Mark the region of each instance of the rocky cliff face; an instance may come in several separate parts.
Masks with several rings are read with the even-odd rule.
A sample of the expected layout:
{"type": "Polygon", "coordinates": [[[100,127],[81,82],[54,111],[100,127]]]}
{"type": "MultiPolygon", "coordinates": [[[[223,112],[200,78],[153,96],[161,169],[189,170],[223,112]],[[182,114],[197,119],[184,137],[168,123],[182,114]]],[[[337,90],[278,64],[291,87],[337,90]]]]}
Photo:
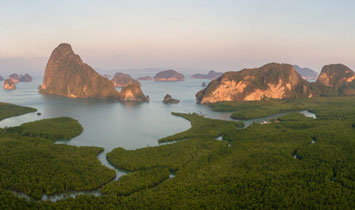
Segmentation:
{"type": "Polygon", "coordinates": [[[116,73],[113,78],[112,81],[116,87],[124,87],[132,84],[136,84],[140,86],[140,84],[137,80],[133,79],[130,75],[122,73],[116,73]]]}
{"type": "Polygon", "coordinates": [[[88,98],[111,99],[119,99],[119,94],[112,83],[107,79],[100,75],[88,65],[84,63],[79,56],[75,54],[69,44],[60,44],[53,52],[47,64],[43,83],[39,89],[40,93],[56,95],[74,98],[88,98]]]}
{"type": "Polygon", "coordinates": [[[154,81],[183,81],[184,79],[184,75],[173,70],[168,70],[160,72],[154,76],[154,81]]]}
{"type": "Polygon", "coordinates": [[[20,78],[20,80],[18,81],[23,82],[32,82],[33,78],[28,74],[26,73],[25,75],[21,75],[20,78]]]}
{"type": "Polygon", "coordinates": [[[221,76],[222,76],[223,73],[219,72],[216,72],[212,70],[207,74],[195,74],[190,77],[193,79],[207,79],[212,80],[216,79],[221,76]]]}
{"type": "Polygon", "coordinates": [[[3,88],[6,90],[12,90],[16,89],[16,87],[15,82],[11,79],[6,79],[3,84],[3,88]]]}
{"type": "Polygon", "coordinates": [[[283,99],[289,98],[312,97],[312,94],[310,84],[301,77],[296,71],[292,65],[284,64],[270,63],[259,68],[249,69],[245,69],[238,72],[227,72],[217,79],[210,82],[207,87],[196,94],[197,102],[202,104],[207,103],[213,103],[223,101],[247,101],[260,100],[264,98],[283,99]]]}
{"type": "Polygon", "coordinates": [[[332,65],[327,65],[323,67],[321,72],[316,82],[327,87],[331,87],[337,89],[350,83],[355,80],[354,72],[348,67],[342,64],[330,64],[332,65]]]}
{"type": "Polygon", "coordinates": [[[259,68],[251,69],[245,69],[238,72],[228,72],[224,74],[219,78],[210,82],[207,87],[196,94],[197,103],[212,103],[224,101],[247,101],[260,100],[264,98],[283,99],[309,97],[339,95],[355,95],[355,75],[353,71],[345,65],[339,64],[333,64],[324,66],[316,82],[309,83],[300,76],[296,71],[294,67],[288,64],[283,64],[271,63],[259,68]]]}
{"type": "Polygon", "coordinates": [[[330,64],[332,65],[327,65],[323,67],[321,72],[315,84],[313,84],[313,88],[316,95],[354,95],[355,91],[355,75],[353,71],[348,67],[342,64],[330,64]]]}
{"type": "Polygon", "coordinates": [[[10,76],[9,74],[9,79],[11,79],[14,83],[18,83],[20,80],[20,76],[17,74],[11,74],[10,76]]]}
{"type": "Polygon", "coordinates": [[[97,73],[97,72],[88,65],[84,63],[79,56],[75,54],[69,44],[60,44],[53,52],[47,64],[43,83],[39,89],[39,93],[63,96],[73,98],[89,98],[102,99],[125,100],[128,98],[139,98],[140,95],[135,96],[136,91],[132,91],[133,97],[125,97],[125,94],[121,94],[116,90],[114,85],[111,81],[97,73]]]}
{"type": "Polygon", "coordinates": [[[122,88],[121,93],[121,100],[126,101],[143,102],[149,102],[149,96],[145,96],[142,91],[139,85],[135,83],[128,85],[122,88]]]}

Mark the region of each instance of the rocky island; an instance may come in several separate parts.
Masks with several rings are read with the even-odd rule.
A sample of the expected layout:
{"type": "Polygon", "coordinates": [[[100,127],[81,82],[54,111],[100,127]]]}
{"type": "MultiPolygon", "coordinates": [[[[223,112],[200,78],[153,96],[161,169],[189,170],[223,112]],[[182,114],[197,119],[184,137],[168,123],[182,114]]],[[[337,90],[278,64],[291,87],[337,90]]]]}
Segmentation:
{"type": "Polygon", "coordinates": [[[196,94],[197,102],[202,104],[207,103],[212,103],[224,101],[257,101],[265,98],[278,99],[285,99],[333,95],[355,95],[354,73],[351,69],[341,64],[329,65],[323,67],[322,71],[316,82],[311,83],[305,80],[300,76],[292,65],[284,64],[270,63],[259,68],[249,69],[244,69],[238,72],[226,72],[219,78],[210,82],[207,87],[196,94]]]}
{"type": "Polygon", "coordinates": [[[138,102],[149,102],[150,100],[149,95],[145,96],[141,89],[139,84],[136,83],[132,83],[132,84],[122,87],[121,92],[121,96],[122,96],[121,100],[123,101],[138,102]]]}
{"type": "Polygon", "coordinates": [[[183,81],[184,79],[184,75],[175,71],[176,70],[167,70],[157,73],[154,77],[154,81],[183,81]]]}
{"type": "MultiPolygon", "coordinates": [[[[43,83],[39,88],[39,92],[43,94],[48,94],[74,98],[108,99],[124,101],[127,98],[132,98],[131,95],[127,96],[123,94],[130,92],[128,87],[124,93],[120,94],[116,89],[114,85],[111,81],[97,73],[95,70],[81,60],[80,56],[74,53],[70,45],[65,43],[59,45],[52,53],[46,67],[43,83]]],[[[136,90],[132,90],[131,93],[136,93],[136,90]]]]}
{"type": "Polygon", "coordinates": [[[315,83],[313,84],[314,90],[314,95],[318,96],[333,95],[355,95],[355,75],[353,71],[348,67],[342,64],[330,64],[332,65],[327,65],[323,67],[319,76],[315,83]]]}
{"type": "Polygon", "coordinates": [[[193,79],[207,79],[212,80],[216,79],[222,75],[224,73],[218,72],[214,72],[216,71],[212,70],[207,73],[209,74],[195,74],[190,77],[193,79]]]}
{"type": "Polygon", "coordinates": [[[309,68],[305,67],[303,67],[303,68],[297,65],[293,65],[296,71],[301,75],[303,79],[310,81],[315,81],[317,79],[318,73],[309,68]]]}
{"type": "Polygon", "coordinates": [[[3,84],[3,88],[6,90],[12,90],[16,89],[16,87],[15,82],[11,79],[6,79],[3,84]]]}
{"type": "Polygon", "coordinates": [[[0,74],[0,81],[4,81],[4,79],[0,74]]]}
{"type": "Polygon", "coordinates": [[[28,74],[26,73],[25,75],[21,75],[19,81],[22,82],[32,82],[33,78],[28,74]]]}
{"type": "Polygon", "coordinates": [[[172,98],[171,95],[168,94],[164,97],[163,102],[165,104],[178,104],[180,101],[177,99],[172,98]]]}
{"type": "Polygon", "coordinates": [[[18,74],[14,73],[14,74],[9,75],[9,79],[11,79],[14,83],[18,83],[20,80],[20,76],[18,74]]]}
{"type": "Polygon", "coordinates": [[[146,80],[144,81],[152,80],[151,76],[145,76],[143,77],[138,77],[137,80],[144,80],[142,81],[146,80]]]}
{"type": "Polygon", "coordinates": [[[130,75],[118,72],[118,73],[115,74],[112,80],[111,80],[116,87],[125,87],[134,84],[138,84],[136,85],[140,86],[140,84],[137,80],[133,79],[130,75]]]}

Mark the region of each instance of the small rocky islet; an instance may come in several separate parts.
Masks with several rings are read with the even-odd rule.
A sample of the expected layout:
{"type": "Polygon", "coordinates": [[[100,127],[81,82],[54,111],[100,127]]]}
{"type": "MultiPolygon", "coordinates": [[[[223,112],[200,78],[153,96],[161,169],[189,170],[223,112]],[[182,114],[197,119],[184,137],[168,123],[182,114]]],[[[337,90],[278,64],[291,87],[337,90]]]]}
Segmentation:
{"type": "Polygon", "coordinates": [[[3,85],[3,89],[8,90],[12,90],[16,89],[16,83],[23,82],[32,82],[33,79],[32,78],[29,74],[21,75],[19,77],[19,75],[15,73],[10,75],[9,74],[9,78],[5,80],[4,78],[0,76],[0,81],[4,81],[3,85]]]}
{"type": "Polygon", "coordinates": [[[10,79],[6,79],[3,84],[3,88],[6,90],[12,90],[16,89],[16,84],[17,83],[13,82],[14,81],[10,79]]]}
{"type": "Polygon", "coordinates": [[[166,104],[178,104],[180,101],[177,99],[172,98],[172,96],[168,94],[166,95],[165,96],[163,100],[163,103],[166,104]]]}

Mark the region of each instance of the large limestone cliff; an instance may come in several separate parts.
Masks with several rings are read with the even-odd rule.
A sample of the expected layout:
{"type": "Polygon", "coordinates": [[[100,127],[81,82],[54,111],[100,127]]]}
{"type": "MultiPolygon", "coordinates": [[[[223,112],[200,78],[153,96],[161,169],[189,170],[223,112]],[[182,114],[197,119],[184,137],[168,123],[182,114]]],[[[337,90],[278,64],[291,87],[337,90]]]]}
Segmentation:
{"type": "Polygon", "coordinates": [[[111,81],[97,73],[96,71],[82,61],[79,55],[75,54],[69,44],[60,44],[52,53],[46,67],[43,83],[39,88],[39,92],[45,94],[49,94],[74,98],[89,98],[102,99],[125,100],[125,97],[116,90],[114,85],[111,81]]]}
{"type": "Polygon", "coordinates": [[[228,72],[223,74],[222,76],[215,80],[211,81],[207,87],[196,94],[197,102],[202,104],[207,103],[213,103],[223,101],[247,101],[260,100],[264,98],[282,99],[291,98],[310,97],[312,96],[309,83],[303,79],[296,71],[292,65],[284,64],[270,63],[259,68],[249,69],[245,69],[238,72],[228,72]]]}
{"type": "Polygon", "coordinates": [[[321,72],[315,84],[313,84],[313,88],[316,95],[355,95],[355,75],[353,71],[348,67],[342,64],[330,64],[332,65],[327,65],[323,67],[321,72]]]}

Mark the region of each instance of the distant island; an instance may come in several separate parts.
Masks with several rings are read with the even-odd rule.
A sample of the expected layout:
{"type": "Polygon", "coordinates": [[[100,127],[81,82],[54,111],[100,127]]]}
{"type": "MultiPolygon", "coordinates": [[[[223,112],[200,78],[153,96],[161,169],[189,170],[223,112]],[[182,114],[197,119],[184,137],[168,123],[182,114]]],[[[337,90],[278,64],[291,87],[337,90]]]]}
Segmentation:
{"type": "Polygon", "coordinates": [[[14,73],[14,74],[9,75],[9,79],[10,79],[15,83],[16,83],[20,82],[20,76],[18,74],[14,73]]]}
{"type": "Polygon", "coordinates": [[[183,81],[184,79],[184,75],[175,71],[176,70],[167,70],[157,73],[154,77],[154,81],[183,81]]]}
{"type": "Polygon", "coordinates": [[[39,93],[46,94],[55,95],[73,98],[109,99],[114,100],[125,101],[127,98],[130,101],[145,102],[146,98],[143,99],[140,94],[135,96],[135,93],[141,93],[140,87],[131,86],[132,90],[126,89],[122,94],[116,90],[115,86],[111,81],[97,73],[95,70],[81,60],[80,56],[74,53],[71,46],[64,43],[55,48],[50,57],[46,67],[43,83],[39,88],[39,93]],[[130,96],[124,95],[126,92],[130,96]],[[140,91],[136,91],[138,87],[140,91]]]}
{"type": "Polygon", "coordinates": [[[0,81],[4,81],[4,79],[0,74],[0,81]]]}
{"type": "Polygon", "coordinates": [[[354,72],[346,66],[341,64],[335,64],[324,66],[316,82],[310,83],[302,78],[292,65],[286,64],[270,63],[259,68],[249,69],[244,69],[238,72],[227,72],[217,79],[210,82],[207,87],[196,94],[197,102],[202,104],[207,103],[213,103],[225,101],[257,101],[265,98],[278,99],[285,99],[310,97],[333,95],[355,95],[354,72]]]}
{"type": "Polygon", "coordinates": [[[20,75],[20,82],[32,82],[33,79],[30,75],[26,73],[25,75],[20,75]]]}
{"type": "Polygon", "coordinates": [[[140,84],[137,80],[133,79],[130,75],[118,72],[113,76],[112,80],[111,80],[116,87],[125,87],[132,84],[138,84],[136,85],[140,86],[140,84]]]}
{"type": "Polygon", "coordinates": [[[21,74],[20,76],[16,73],[12,73],[14,74],[9,75],[9,79],[11,79],[14,83],[25,82],[32,82],[33,78],[28,74],[27,73],[24,75],[21,74]]]}
{"type": "Polygon", "coordinates": [[[293,65],[293,66],[297,72],[301,75],[303,79],[310,81],[315,81],[317,79],[318,75],[318,73],[309,68],[303,67],[303,68],[297,65],[293,65]]]}
{"type": "Polygon", "coordinates": [[[137,80],[144,80],[149,81],[147,80],[152,80],[152,77],[150,76],[145,76],[143,77],[138,77],[137,80]]]}
{"type": "Polygon", "coordinates": [[[222,75],[224,73],[220,72],[216,72],[212,70],[207,73],[209,74],[200,74],[200,73],[192,75],[191,78],[194,79],[207,79],[212,80],[216,79],[222,75]]]}

